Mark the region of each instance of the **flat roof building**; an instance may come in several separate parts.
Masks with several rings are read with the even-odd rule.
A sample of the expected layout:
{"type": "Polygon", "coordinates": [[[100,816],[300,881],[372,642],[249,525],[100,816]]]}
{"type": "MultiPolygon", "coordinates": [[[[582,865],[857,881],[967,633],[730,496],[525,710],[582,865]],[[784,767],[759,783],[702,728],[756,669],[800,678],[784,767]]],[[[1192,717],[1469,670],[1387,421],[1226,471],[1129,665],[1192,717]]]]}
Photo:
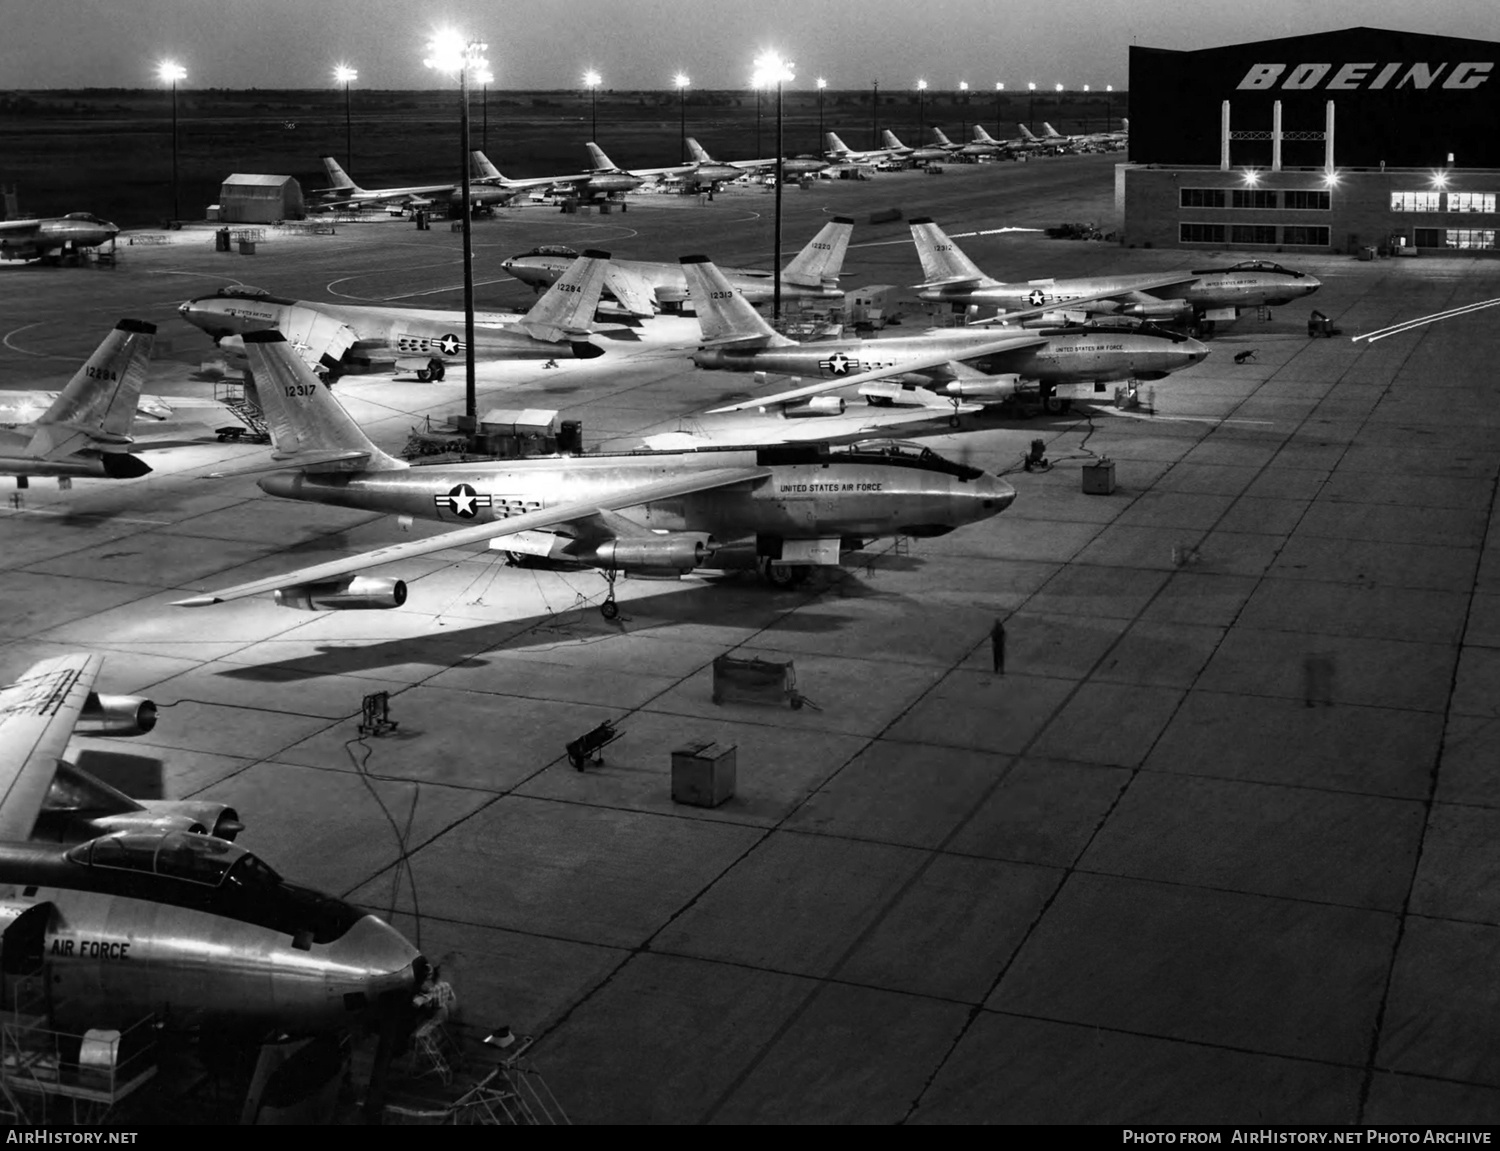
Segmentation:
{"type": "Polygon", "coordinates": [[[1279,251],[1340,251],[1497,250],[1500,137],[1500,44],[1371,28],[1352,29],[1188,52],[1132,47],[1130,56],[1132,125],[1129,165],[1122,165],[1117,186],[1128,244],[1279,251]]]}

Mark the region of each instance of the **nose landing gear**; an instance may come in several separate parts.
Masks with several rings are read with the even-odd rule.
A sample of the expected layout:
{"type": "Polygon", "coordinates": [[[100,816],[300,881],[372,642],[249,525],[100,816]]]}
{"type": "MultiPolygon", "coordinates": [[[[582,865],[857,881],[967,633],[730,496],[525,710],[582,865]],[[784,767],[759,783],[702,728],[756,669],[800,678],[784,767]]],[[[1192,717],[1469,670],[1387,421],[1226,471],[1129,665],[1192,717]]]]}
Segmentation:
{"type": "Polygon", "coordinates": [[[608,587],[606,598],[599,606],[599,610],[604,620],[613,622],[619,617],[620,611],[615,596],[615,583],[619,573],[616,569],[605,569],[601,573],[607,581],[608,587]]]}

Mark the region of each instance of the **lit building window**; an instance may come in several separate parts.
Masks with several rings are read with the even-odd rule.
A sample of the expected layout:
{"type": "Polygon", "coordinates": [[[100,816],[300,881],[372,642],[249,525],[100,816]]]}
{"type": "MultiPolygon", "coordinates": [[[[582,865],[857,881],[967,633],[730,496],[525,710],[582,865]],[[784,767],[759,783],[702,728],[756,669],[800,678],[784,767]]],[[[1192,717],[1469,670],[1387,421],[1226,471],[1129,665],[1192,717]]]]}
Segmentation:
{"type": "Polygon", "coordinates": [[[1419,192],[1391,192],[1391,211],[1418,212],[1435,212],[1440,210],[1441,193],[1436,191],[1423,191],[1419,192]]]}
{"type": "Polygon", "coordinates": [[[1460,249],[1495,249],[1496,229],[1446,229],[1446,247],[1460,249]]]}
{"type": "Polygon", "coordinates": [[[1447,197],[1447,211],[1454,212],[1487,213],[1493,214],[1496,210],[1496,193],[1448,192],[1447,197]]]}

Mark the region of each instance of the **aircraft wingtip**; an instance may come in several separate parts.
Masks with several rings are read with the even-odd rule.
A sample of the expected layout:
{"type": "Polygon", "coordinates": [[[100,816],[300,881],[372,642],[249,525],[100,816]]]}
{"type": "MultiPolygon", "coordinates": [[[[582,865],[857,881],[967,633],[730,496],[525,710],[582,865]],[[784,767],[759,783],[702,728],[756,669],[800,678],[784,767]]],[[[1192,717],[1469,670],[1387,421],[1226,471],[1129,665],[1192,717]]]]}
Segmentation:
{"type": "Polygon", "coordinates": [[[210,594],[201,596],[192,597],[179,601],[174,601],[170,606],[189,607],[199,607],[215,605],[224,602],[214,595],[210,594]]]}

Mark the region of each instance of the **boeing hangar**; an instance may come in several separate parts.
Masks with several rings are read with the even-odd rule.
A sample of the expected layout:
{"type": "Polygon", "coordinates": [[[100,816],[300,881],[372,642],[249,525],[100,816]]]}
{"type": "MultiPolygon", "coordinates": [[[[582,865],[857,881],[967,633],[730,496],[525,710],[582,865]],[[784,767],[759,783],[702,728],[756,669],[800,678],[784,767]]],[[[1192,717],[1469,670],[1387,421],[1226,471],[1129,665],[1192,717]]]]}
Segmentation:
{"type": "Polygon", "coordinates": [[[1127,241],[1138,246],[1241,249],[1288,253],[1405,254],[1458,250],[1494,250],[1500,221],[1500,142],[1492,128],[1500,121],[1500,43],[1370,28],[1351,29],[1192,51],[1131,47],[1130,86],[1135,124],[1127,163],[1117,172],[1117,198],[1122,200],[1127,241]]]}

